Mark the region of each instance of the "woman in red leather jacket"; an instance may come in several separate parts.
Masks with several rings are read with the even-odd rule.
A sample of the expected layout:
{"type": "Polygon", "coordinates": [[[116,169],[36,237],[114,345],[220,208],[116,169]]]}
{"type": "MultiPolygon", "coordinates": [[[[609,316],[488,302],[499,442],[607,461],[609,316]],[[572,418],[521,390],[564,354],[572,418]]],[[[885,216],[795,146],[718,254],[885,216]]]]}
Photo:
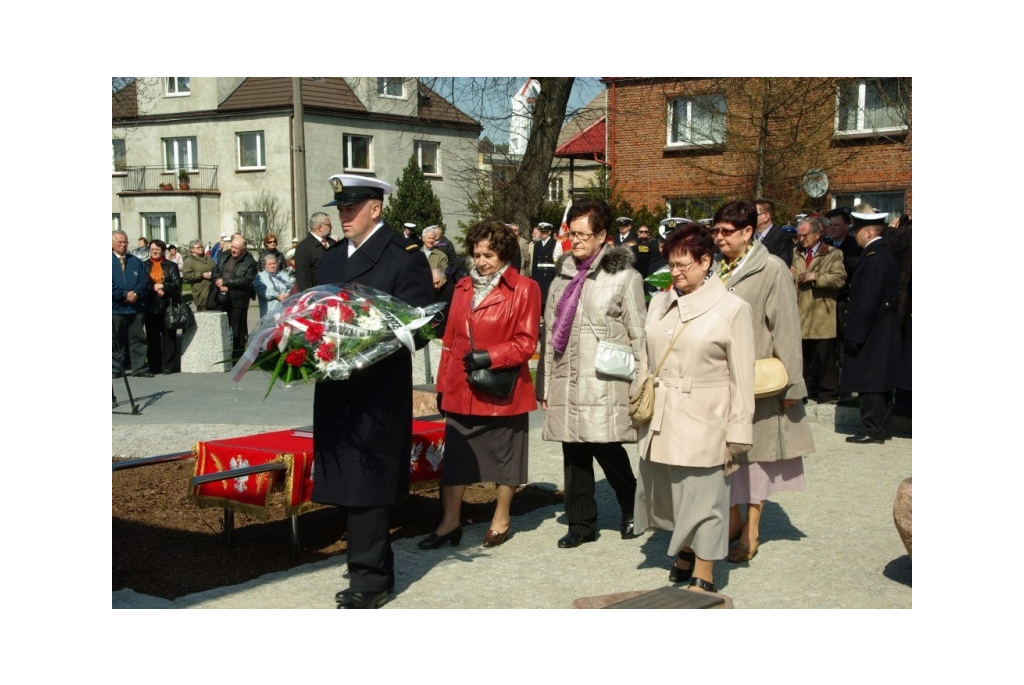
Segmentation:
{"type": "Polygon", "coordinates": [[[473,226],[465,237],[473,263],[469,274],[455,286],[437,375],[438,407],[446,417],[444,462],[442,467],[443,517],[435,531],[418,543],[421,549],[435,549],[448,542],[455,547],[462,540],[461,505],[466,485],[479,482],[495,482],[497,491],[496,509],[482,545],[492,548],[503,543],[511,531],[510,506],[516,486],[527,482],[529,412],[537,408],[528,362],[536,350],[541,307],[539,285],[532,279],[521,276],[509,262],[519,250],[516,238],[502,222],[487,219],[473,226]],[[475,369],[519,369],[510,397],[502,399],[468,384],[467,374],[475,369]]]}

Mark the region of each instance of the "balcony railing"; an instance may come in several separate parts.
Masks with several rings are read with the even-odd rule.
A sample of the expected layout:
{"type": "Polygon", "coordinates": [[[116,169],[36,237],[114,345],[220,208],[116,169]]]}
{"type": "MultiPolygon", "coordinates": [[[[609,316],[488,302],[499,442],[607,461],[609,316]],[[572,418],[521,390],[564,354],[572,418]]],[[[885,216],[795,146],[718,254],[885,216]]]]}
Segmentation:
{"type": "Polygon", "coordinates": [[[218,191],[218,165],[198,165],[188,170],[187,181],[179,177],[179,169],[168,170],[163,166],[128,166],[114,172],[123,174],[121,191],[128,192],[180,191],[218,191]],[[181,183],[188,183],[188,188],[182,188],[181,183]]]}

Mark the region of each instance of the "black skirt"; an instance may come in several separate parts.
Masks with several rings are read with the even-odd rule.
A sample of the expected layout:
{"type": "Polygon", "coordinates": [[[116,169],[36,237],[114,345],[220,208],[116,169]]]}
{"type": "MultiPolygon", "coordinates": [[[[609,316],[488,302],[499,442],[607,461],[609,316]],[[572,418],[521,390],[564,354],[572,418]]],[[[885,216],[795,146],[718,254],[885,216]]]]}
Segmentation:
{"type": "Polygon", "coordinates": [[[529,413],[524,413],[512,416],[473,416],[448,413],[446,417],[445,443],[441,479],[441,485],[463,485],[486,482],[515,487],[528,482],[528,445],[529,413]]]}

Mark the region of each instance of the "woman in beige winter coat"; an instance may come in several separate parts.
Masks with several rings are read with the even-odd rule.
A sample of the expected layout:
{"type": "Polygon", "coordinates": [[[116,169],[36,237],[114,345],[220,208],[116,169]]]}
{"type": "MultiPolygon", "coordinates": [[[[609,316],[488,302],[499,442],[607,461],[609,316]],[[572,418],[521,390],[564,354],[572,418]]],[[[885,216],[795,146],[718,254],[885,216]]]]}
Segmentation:
{"type": "Polygon", "coordinates": [[[593,460],[600,464],[621,508],[620,534],[624,540],[633,537],[633,516],[636,481],[623,443],[637,442],[637,432],[628,414],[629,395],[637,389],[637,372],[632,380],[605,375],[594,368],[599,340],[631,348],[636,368],[643,369],[647,361],[642,328],[645,315],[642,281],[634,267],[632,250],[604,245],[613,218],[606,202],[599,200],[586,200],[572,205],[567,216],[572,249],[558,260],[546,304],[543,378],[544,440],[562,442],[565,477],[565,502],[570,531],[558,541],[559,548],[571,548],[597,539],[597,512],[593,460]]]}
{"type": "Polygon", "coordinates": [[[714,561],[727,556],[730,476],[733,458],[749,449],[752,440],[754,343],[750,307],[744,300],[726,291],[725,286],[711,273],[714,243],[705,227],[687,221],[669,235],[663,250],[673,281],[673,288],[655,295],[650,304],[645,330],[650,371],[658,370],[655,392],[655,413],[650,423],[640,428],[640,457],[636,512],[636,529],[655,528],[673,531],[668,552],[676,558],[668,579],[703,591],[716,592],[712,574],[714,561]]]}
{"type": "Polygon", "coordinates": [[[714,216],[712,234],[721,253],[715,268],[726,288],[747,301],[751,308],[756,359],[778,357],[786,369],[789,385],[776,395],[755,400],[752,448],[737,460],[740,468],[732,475],[729,535],[737,543],[728,556],[732,563],[748,561],[757,554],[759,543],[759,524],[763,501],[779,490],[804,490],[803,456],[815,450],[802,400],[807,394],[802,372],[801,328],[795,288],[789,268],[758,242],[750,243],[757,220],[757,209],[749,202],[731,202],[719,209],[714,216]],[[743,520],[739,504],[747,504],[747,518],[743,520]]]}

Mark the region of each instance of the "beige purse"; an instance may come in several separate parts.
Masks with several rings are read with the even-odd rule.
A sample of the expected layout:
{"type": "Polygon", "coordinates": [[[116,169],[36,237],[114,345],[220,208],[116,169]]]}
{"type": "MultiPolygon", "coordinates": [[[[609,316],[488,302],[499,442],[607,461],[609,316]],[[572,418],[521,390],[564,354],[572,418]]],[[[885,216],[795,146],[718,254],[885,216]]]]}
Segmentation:
{"type": "Polygon", "coordinates": [[[689,322],[681,326],[672,339],[657,367],[652,374],[647,376],[641,384],[636,395],[630,398],[629,405],[629,412],[634,425],[645,425],[653,419],[655,400],[655,380],[679,336],[689,323],[689,322]]]}
{"type": "Polygon", "coordinates": [[[777,395],[789,385],[788,375],[784,366],[777,357],[755,360],[754,369],[754,394],[756,399],[777,395]]]}

